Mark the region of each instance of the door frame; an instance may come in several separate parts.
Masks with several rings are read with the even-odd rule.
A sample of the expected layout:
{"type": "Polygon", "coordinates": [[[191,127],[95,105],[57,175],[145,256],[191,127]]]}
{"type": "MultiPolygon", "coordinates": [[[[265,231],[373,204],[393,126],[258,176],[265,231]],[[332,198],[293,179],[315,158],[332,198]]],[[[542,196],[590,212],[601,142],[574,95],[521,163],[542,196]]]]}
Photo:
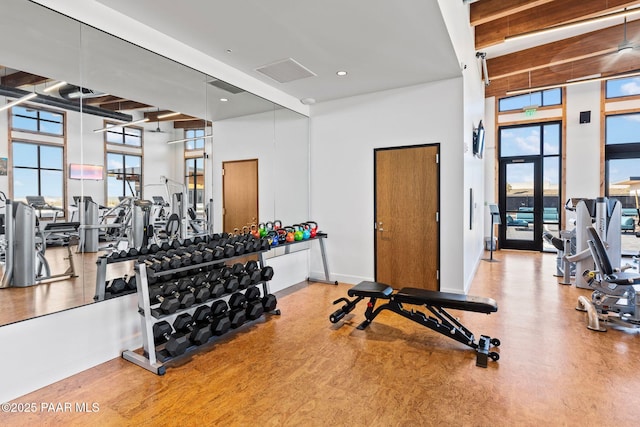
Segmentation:
{"type": "MultiPolygon", "coordinates": [[[[373,226],[374,248],[373,246],[374,270],[374,281],[377,281],[377,268],[378,264],[377,255],[377,220],[377,172],[376,155],[378,151],[384,151],[404,149],[428,147],[436,147],[438,160],[436,164],[437,166],[437,211],[439,216],[441,211],[440,196],[441,182],[440,163],[440,143],[428,143],[430,144],[407,145],[378,148],[374,148],[373,153],[373,218],[374,222],[373,226]]],[[[438,291],[440,288],[441,246],[440,236],[441,232],[440,218],[438,216],[436,236],[437,240],[436,267],[438,272],[437,277],[437,281],[438,291]]]]}
{"type": "MultiPolygon", "coordinates": [[[[254,158],[250,159],[244,159],[223,161],[221,165],[224,172],[225,168],[225,165],[232,163],[238,163],[255,162],[256,166],[256,189],[257,193],[256,202],[256,222],[260,221],[259,220],[259,209],[260,203],[259,199],[260,195],[259,178],[260,177],[259,170],[259,158],[254,158]]],[[[222,220],[223,230],[226,230],[226,217],[225,194],[225,175],[223,171],[222,181],[222,220]]]]}
{"type": "Polygon", "coordinates": [[[542,237],[543,223],[543,189],[542,174],[543,158],[540,156],[520,156],[520,157],[499,158],[499,208],[501,215],[501,220],[502,224],[499,228],[499,244],[500,248],[538,251],[542,251],[543,247],[542,237]],[[511,164],[533,164],[534,176],[534,192],[533,197],[534,201],[533,222],[533,240],[523,240],[507,239],[507,231],[508,227],[506,218],[508,213],[506,205],[506,174],[507,166],[511,164]]]}

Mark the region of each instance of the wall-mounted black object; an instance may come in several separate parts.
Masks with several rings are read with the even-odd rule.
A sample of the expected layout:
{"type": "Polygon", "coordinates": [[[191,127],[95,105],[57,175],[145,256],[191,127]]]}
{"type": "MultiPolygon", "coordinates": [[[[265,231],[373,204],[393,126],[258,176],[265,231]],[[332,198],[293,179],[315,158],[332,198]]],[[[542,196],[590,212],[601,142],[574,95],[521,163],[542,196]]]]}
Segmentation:
{"type": "Polygon", "coordinates": [[[478,128],[474,130],[473,139],[473,154],[478,158],[482,159],[483,155],[484,147],[484,142],[485,132],[482,121],[481,119],[478,125],[478,128]]]}
{"type": "Polygon", "coordinates": [[[581,111],[580,114],[579,123],[582,124],[586,123],[590,123],[591,111],[581,111]]]}

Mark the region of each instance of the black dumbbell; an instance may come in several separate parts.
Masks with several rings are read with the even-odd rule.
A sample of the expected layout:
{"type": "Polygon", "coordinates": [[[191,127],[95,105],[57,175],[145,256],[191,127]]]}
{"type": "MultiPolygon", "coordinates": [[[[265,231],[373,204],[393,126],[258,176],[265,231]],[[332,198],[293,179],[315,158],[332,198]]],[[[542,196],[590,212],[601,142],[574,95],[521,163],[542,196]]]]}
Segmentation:
{"type": "Polygon", "coordinates": [[[265,312],[270,312],[275,310],[277,305],[277,300],[274,294],[268,294],[262,298],[262,304],[265,312]]]}
{"type": "Polygon", "coordinates": [[[261,277],[263,281],[269,281],[273,278],[274,272],[273,267],[269,266],[266,266],[261,269],[261,277]]]}
{"type": "Polygon", "coordinates": [[[112,280],[107,284],[106,289],[110,294],[117,294],[122,292],[127,288],[127,284],[125,278],[121,277],[122,278],[116,278],[112,280]]]}
{"type": "Polygon", "coordinates": [[[173,330],[170,324],[165,321],[154,323],[153,328],[154,341],[156,345],[166,342],[165,349],[171,356],[177,356],[183,354],[189,346],[189,340],[187,336],[181,333],[172,334],[173,330]]]}
{"type": "Polygon", "coordinates": [[[135,275],[131,275],[126,281],[126,286],[128,290],[136,290],[137,286],[136,276],[135,275]]]}
{"type": "Polygon", "coordinates": [[[174,321],[173,326],[176,331],[186,333],[184,334],[189,334],[189,338],[195,345],[202,345],[208,341],[212,334],[210,327],[208,325],[204,326],[201,324],[197,324],[188,313],[179,314],[174,321]]]}
{"type": "Polygon", "coordinates": [[[194,313],[194,318],[196,322],[205,323],[209,323],[211,331],[214,335],[219,336],[227,332],[231,328],[231,323],[227,313],[228,308],[225,302],[221,300],[218,300],[213,303],[211,307],[204,305],[198,308],[194,313]]]}
{"type": "Polygon", "coordinates": [[[199,236],[195,236],[197,237],[194,237],[193,242],[194,244],[198,244],[202,242],[203,242],[203,237],[199,236]]]}
{"type": "Polygon", "coordinates": [[[127,252],[127,257],[137,257],[139,254],[139,252],[137,248],[133,247],[131,249],[130,247],[128,251],[127,252]]]}
{"type": "Polygon", "coordinates": [[[187,292],[191,292],[194,296],[196,304],[207,301],[210,297],[210,289],[202,285],[195,287],[192,279],[184,277],[178,281],[178,290],[182,293],[187,292]]]}
{"type": "Polygon", "coordinates": [[[219,270],[211,270],[207,276],[204,282],[204,286],[208,287],[212,298],[217,298],[221,296],[226,292],[224,284],[220,279],[219,270]]]}
{"type": "Polygon", "coordinates": [[[163,286],[157,285],[149,288],[149,296],[151,303],[160,303],[159,307],[161,312],[165,314],[171,314],[176,312],[180,307],[180,301],[174,296],[165,296],[163,290],[163,286]]]}
{"type": "Polygon", "coordinates": [[[195,297],[191,292],[187,291],[181,292],[179,291],[176,283],[168,283],[163,286],[163,294],[166,296],[172,296],[176,298],[180,304],[180,308],[187,308],[191,306],[196,302],[195,297]]]}
{"type": "Polygon", "coordinates": [[[145,246],[141,246],[141,248],[139,250],[139,254],[142,255],[146,255],[150,253],[150,252],[149,248],[145,246]]]}
{"type": "Polygon", "coordinates": [[[256,284],[262,280],[261,270],[258,265],[257,261],[253,260],[249,260],[245,265],[245,270],[249,276],[251,284],[256,284]]]}
{"type": "Polygon", "coordinates": [[[246,310],[246,317],[250,320],[254,320],[260,317],[264,312],[264,308],[260,296],[260,290],[254,286],[250,286],[245,292],[245,297],[247,301],[246,310]]]}
{"type": "Polygon", "coordinates": [[[146,256],[142,256],[138,258],[138,263],[144,263],[146,266],[146,268],[152,271],[157,272],[163,271],[169,269],[168,263],[167,263],[155,258],[146,256]]]}
{"type": "Polygon", "coordinates": [[[157,253],[160,249],[159,245],[158,245],[154,243],[150,245],[148,249],[149,251],[149,253],[153,254],[157,253]]]}
{"type": "Polygon", "coordinates": [[[247,302],[245,296],[241,293],[234,293],[230,298],[228,303],[230,308],[229,315],[229,319],[231,324],[231,328],[236,328],[245,323],[246,319],[246,310],[247,302]]]}

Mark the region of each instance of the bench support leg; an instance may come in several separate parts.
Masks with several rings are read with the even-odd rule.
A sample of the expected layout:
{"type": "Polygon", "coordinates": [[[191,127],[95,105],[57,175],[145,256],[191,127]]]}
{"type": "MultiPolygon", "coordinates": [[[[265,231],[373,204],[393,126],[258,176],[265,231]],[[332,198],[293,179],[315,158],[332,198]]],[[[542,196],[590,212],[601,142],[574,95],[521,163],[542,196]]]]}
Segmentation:
{"type": "Polygon", "coordinates": [[[487,363],[489,358],[495,361],[499,359],[499,354],[494,352],[489,351],[492,346],[499,346],[500,341],[496,339],[492,339],[485,335],[481,335],[480,339],[476,343],[474,334],[443,308],[427,304],[424,305],[435,317],[428,316],[419,311],[407,310],[399,303],[392,299],[388,302],[375,308],[376,298],[371,298],[367,305],[367,309],[365,315],[366,320],[356,328],[362,330],[368,327],[378,314],[384,310],[388,310],[396,313],[404,317],[465,345],[475,350],[477,354],[476,366],[487,367],[487,363]]]}

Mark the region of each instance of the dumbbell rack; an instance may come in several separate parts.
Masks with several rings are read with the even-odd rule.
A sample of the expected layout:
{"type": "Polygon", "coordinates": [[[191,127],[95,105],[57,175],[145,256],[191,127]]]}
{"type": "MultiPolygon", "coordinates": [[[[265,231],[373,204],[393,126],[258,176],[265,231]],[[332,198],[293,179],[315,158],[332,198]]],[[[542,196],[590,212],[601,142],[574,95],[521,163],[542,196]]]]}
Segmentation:
{"type": "MultiPolygon", "coordinates": [[[[229,296],[228,294],[203,302],[194,304],[187,308],[178,310],[174,313],[168,314],[160,314],[151,309],[151,301],[149,296],[148,273],[145,263],[136,263],[134,267],[136,278],[138,305],[138,311],[141,317],[141,324],[143,347],[143,355],[131,350],[127,350],[122,353],[123,358],[158,375],[163,375],[167,372],[165,363],[171,360],[183,357],[197,348],[199,346],[190,346],[185,353],[175,357],[168,357],[157,351],[153,333],[153,324],[177,316],[183,313],[197,309],[198,307],[229,296]]],[[[223,263],[234,259],[246,257],[247,254],[221,259],[159,272],[152,273],[156,277],[172,274],[223,263]]],[[[269,295],[269,286],[267,281],[260,281],[255,285],[262,285],[263,296],[269,295]]],[[[270,313],[279,315],[281,310],[277,309],[270,313]]],[[[209,342],[214,341],[218,337],[211,337],[209,342]]],[[[264,264],[260,261],[260,268],[264,268],[264,264]]],[[[258,252],[253,252],[249,255],[258,254],[258,252]]]]}
{"type": "MultiPolygon", "coordinates": [[[[338,281],[331,281],[330,278],[328,262],[326,254],[326,249],[324,243],[324,239],[329,238],[327,233],[318,232],[316,236],[305,240],[281,243],[271,247],[271,251],[280,247],[284,247],[285,251],[284,255],[289,254],[292,246],[303,243],[306,243],[314,241],[318,241],[320,248],[324,272],[324,279],[308,277],[308,281],[338,285],[338,281]]],[[[264,250],[258,254],[260,263],[261,265],[265,265],[264,258],[264,250]]],[[[282,255],[273,255],[277,257],[282,255]]]]}
{"type": "Polygon", "coordinates": [[[94,296],[94,301],[102,301],[105,299],[106,287],[106,273],[108,264],[123,262],[128,261],[133,261],[137,260],[138,256],[132,257],[114,259],[110,258],[107,255],[99,256],[96,262],[97,267],[96,270],[96,288],[94,296]]]}

